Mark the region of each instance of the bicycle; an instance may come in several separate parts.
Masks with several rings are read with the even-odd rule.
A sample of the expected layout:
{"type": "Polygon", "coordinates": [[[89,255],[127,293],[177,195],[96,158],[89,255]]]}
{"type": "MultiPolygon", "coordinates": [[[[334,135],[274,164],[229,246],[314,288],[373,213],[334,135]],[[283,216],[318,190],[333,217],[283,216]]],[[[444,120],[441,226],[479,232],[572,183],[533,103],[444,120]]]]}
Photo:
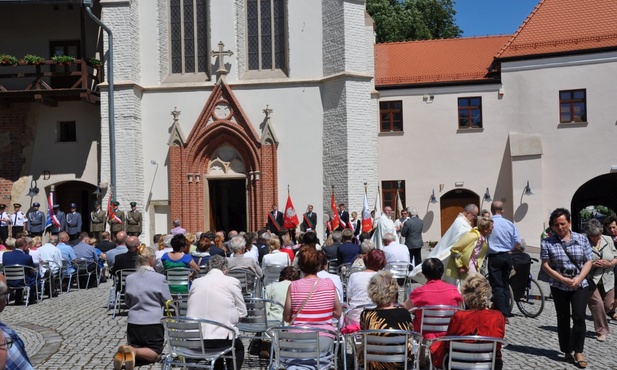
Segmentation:
{"type": "MultiPolygon", "coordinates": [[[[518,284],[525,286],[521,289],[517,289],[518,293],[516,297],[512,288],[512,284],[510,284],[510,293],[512,298],[513,296],[519,310],[525,317],[534,318],[539,316],[543,311],[545,303],[545,296],[538,282],[533,277],[532,273],[529,272],[527,281],[523,284],[518,284]]],[[[529,266],[534,262],[539,262],[538,259],[529,257],[529,266]]],[[[510,313],[514,305],[510,301],[510,313]]],[[[521,254],[528,256],[528,254],[522,252],[521,254]]],[[[512,276],[516,279],[516,273],[512,276]]]]}

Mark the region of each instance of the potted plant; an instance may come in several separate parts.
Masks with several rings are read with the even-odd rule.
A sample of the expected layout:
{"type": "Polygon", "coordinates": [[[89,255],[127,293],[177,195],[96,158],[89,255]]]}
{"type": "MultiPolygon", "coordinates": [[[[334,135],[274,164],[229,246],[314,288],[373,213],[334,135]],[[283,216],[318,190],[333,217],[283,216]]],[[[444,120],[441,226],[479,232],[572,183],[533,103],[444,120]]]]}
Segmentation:
{"type": "Polygon", "coordinates": [[[96,68],[100,67],[102,63],[99,59],[95,58],[90,58],[87,60],[87,64],[91,66],[96,68]]]}
{"type": "Polygon", "coordinates": [[[1,54],[0,57],[0,64],[3,65],[17,65],[19,61],[18,60],[17,58],[11,55],[5,54],[1,54]]]}
{"type": "Polygon", "coordinates": [[[70,65],[74,62],[75,58],[71,56],[63,55],[56,55],[51,58],[51,60],[54,62],[60,65],[67,64],[65,65],[70,65]]]}
{"type": "Polygon", "coordinates": [[[27,54],[22,58],[22,62],[27,63],[25,64],[37,65],[42,64],[45,62],[45,58],[35,55],[27,54]]]}

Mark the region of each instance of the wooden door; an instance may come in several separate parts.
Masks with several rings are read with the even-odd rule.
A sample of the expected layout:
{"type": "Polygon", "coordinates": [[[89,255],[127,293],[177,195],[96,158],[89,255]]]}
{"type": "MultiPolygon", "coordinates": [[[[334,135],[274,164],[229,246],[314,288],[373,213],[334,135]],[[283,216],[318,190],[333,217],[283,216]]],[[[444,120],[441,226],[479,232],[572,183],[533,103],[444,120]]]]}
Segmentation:
{"type": "Polygon", "coordinates": [[[456,189],[445,194],[440,198],[441,210],[441,235],[443,235],[450,227],[458,215],[458,214],[462,212],[464,208],[467,204],[474,204],[479,205],[479,196],[471,191],[462,189],[456,189]]]}

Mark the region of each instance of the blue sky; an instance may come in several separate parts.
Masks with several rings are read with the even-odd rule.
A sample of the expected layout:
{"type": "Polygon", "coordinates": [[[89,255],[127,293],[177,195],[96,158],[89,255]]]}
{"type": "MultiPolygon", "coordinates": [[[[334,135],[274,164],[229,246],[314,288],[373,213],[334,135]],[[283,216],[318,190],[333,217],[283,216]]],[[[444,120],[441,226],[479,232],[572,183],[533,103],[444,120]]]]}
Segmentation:
{"type": "Polygon", "coordinates": [[[513,34],[540,1],[541,0],[457,0],[455,7],[457,13],[455,17],[456,23],[463,31],[463,37],[508,34],[513,34]]]}

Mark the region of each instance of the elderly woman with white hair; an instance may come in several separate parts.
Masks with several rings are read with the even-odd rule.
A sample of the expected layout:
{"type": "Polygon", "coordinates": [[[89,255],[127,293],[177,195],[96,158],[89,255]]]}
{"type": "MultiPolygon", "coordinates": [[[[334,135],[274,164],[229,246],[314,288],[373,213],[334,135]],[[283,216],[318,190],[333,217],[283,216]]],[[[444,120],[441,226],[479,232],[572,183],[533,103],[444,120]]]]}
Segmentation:
{"type": "Polygon", "coordinates": [[[602,235],[603,227],[599,220],[594,219],[590,219],[586,227],[586,234],[592,248],[592,268],[589,274],[593,279],[598,287],[591,293],[587,302],[594,322],[594,328],[597,334],[596,339],[601,342],[606,341],[609,330],[607,315],[613,308],[614,296],[614,277],[613,268],[617,263],[617,251],[611,237],[602,235]]]}
{"type": "Polygon", "coordinates": [[[365,267],[365,263],[364,259],[366,255],[370,250],[375,249],[375,245],[370,239],[366,239],[361,243],[360,248],[361,250],[355,261],[354,261],[352,265],[352,269],[355,268],[363,268],[365,267]]]}
{"type": "Polygon", "coordinates": [[[230,241],[229,245],[231,250],[233,254],[232,257],[228,257],[229,266],[229,270],[240,269],[247,269],[260,279],[263,275],[262,270],[254,258],[245,256],[246,250],[246,239],[242,236],[234,236],[230,241]]]}

